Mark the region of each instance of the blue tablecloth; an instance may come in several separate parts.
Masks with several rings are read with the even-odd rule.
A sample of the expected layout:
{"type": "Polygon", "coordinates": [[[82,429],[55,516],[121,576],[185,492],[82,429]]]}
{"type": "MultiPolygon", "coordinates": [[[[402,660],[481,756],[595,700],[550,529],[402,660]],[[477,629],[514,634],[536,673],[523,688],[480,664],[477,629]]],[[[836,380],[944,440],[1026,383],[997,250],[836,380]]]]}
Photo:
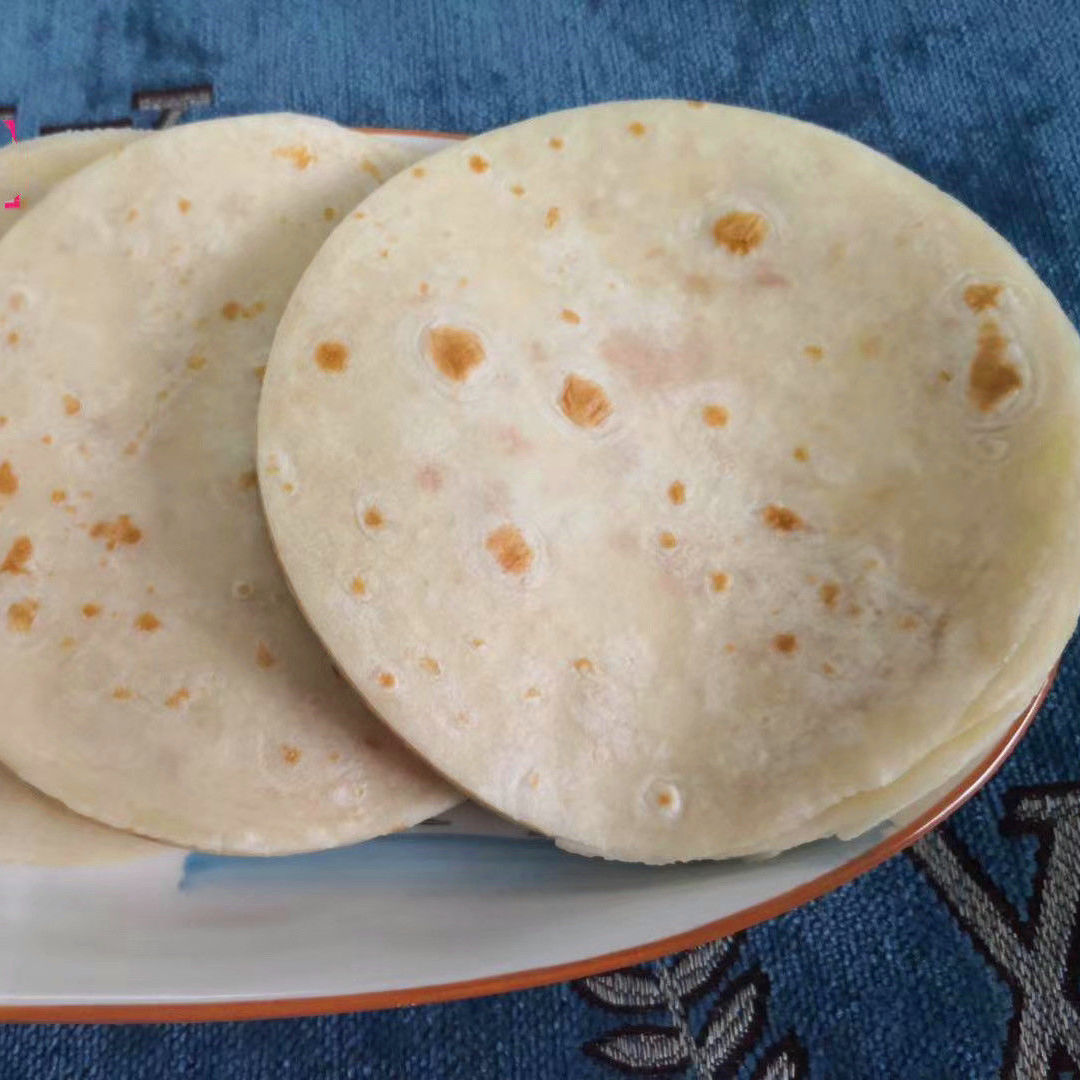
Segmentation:
{"type": "MultiPolygon", "coordinates": [[[[310,110],[353,124],[474,131],[559,107],[620,97],[681,96],[737,103],[788,113],[841,130],[890,154],[966,202],[1012,241],[1056,292],[1075,322],[1080,306],[1080,11],[1077,0],[882,0],[567,2],[556,0],[235,0],[129,0],[6,0],[0,11],[0,106],[14,108],[21,138],[52,128],[128,117],[141,127],[166,120],[275,109],[310,110]]],[[[737,938],[622,975],[452,1005],[307,1020],[189,1026],[0,1028],[0,1079],[257,1078],[604,1078],[623,1074],[844,1080],[1080,1076],[1080,650],[1073,645],[1047,707],[1000,777],[945,828],[850,887],[737,938]]]]}

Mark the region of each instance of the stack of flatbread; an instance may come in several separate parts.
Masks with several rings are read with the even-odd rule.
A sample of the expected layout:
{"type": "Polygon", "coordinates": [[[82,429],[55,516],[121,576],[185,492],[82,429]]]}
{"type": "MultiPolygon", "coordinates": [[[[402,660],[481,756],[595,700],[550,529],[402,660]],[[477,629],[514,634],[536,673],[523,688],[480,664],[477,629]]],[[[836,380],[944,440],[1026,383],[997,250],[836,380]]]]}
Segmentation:
{"type": "Polygon", "coordinates": [[[50,136],[0,152],[0,191],[19,191],[23,205],[0,244],[0,728],[0,798],[25,824],[0,832],[0,857],[54,862],[116,858],[169,845],[240,854],[277,854],[351,843],[410,826],[468,796],[578,852],[646,863],[763,854],[829,835],[851,836],[904,811],[985,755],[1038,692],[1074,627],[1080,596],[1080,340],[1048,291],[1010,245],[961,205],[883,156],[839,135],[779,116],[695,102],[640,101],[558,112],[457,143],[422,162],[386,140],[295,114],[228,118],[157,132],[50,136]]]}

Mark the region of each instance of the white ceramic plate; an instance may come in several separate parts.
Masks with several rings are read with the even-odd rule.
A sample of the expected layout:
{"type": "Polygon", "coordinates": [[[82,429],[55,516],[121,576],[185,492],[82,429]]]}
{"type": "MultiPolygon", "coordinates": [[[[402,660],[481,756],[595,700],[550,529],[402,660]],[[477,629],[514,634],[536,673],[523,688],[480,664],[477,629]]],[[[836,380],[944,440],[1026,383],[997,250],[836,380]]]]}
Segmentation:
{"type": "MultiPolygon", "coordinates": [[[[978,769],[952,783],[934,806],[902,828],[881,829],[851,842],[819,842],[766,861],[733,861],[656,868],[591,860],[559,851],[552,844],[468,805],[404,834],[316,855],[256,859],[170,853],[116,867],[60,870],[0,865],[0,1020],[140,1020],[229,1019],[375,1008],[496,992],[594,973],[690,946],[772,917],[850,880],[911,843],[974,793],[1009,755],[1045,695],[1045,691],[978,769]]],[[[395,132],[397,139],[435,151],[449,138],[395,132]]]]}

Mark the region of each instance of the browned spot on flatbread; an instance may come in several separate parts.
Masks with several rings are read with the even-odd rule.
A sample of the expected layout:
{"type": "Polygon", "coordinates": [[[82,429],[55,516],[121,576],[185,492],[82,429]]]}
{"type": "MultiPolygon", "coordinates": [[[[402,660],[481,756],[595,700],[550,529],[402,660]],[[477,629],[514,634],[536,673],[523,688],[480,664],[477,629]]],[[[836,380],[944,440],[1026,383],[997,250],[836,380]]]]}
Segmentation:
{"type": "Polygon", "coordinates": [[[12,330],[8,332],[6,339],[8,344],[13,347],[19,344],[20,337],[19,332],[12,330]]]}
{"type": "Polygon", "coordinates": [[[830,676],[835,674],[835,668],[829,662],[824,662],[822,665],[822,671],[825,675],[830,676]]]}
{"type": "Polygon", "coordinates": [[[138,209],[133,207],[134,208],[130,208],[125,218],[126,223],[130,223],[136,220],[139,214],[138,209]]]}
{"type": "Polygon", "coordinates": [[[535,555],[521,532],[516,526],[508,523],[493,530],[485,539],[485,547],[505,573],[517,576],[523,575],[530,569],[535,555]]]}
{"type": "Polygon", "coordinates": [[[415,178],[423,178],[426,174],[426,169],[421,166],[415,166],[411,171],[411,175],[415,178]]]}
{"type": "Polygon", "coordinates": [[[63,403],[64,411],[67,416],[74,416],[81,412],[81,403],[78,398],[70,394],[64,394],[62,399],[63,403]]]}
{"type": "Polygon", "coordinates": [[[241,490],[249,490],[257,487],[257,474],[255,470],[248,470],[241,474],[238,480],[238,485],[241,490]]]}
{"type": "Polygon", "coordinates": [[[724,572],[713,572],[710,576],[710,583],[713,592],[721,592],[726,591],[730,583],[730,576],[724,572]]]}
{"type": "Polygon", "coordinates": [[[19,484],[18,479],[9,461],[0,462],[0,495],[14,495],[18,490],[19,484]]]}
{"type": "Polygon", "coordinates": [[[795,460],[805,464],[809,459],[809,452],[804,446],[796,446],[793,451],[793,456],[795,460]]]}
{"type": "Polygon", "coordinates": [[[564,142],[562,138],[556,136],[549,138],[548,143],[549,147],[554,150],[560,150],[564,147],[564,142]]]}
{"type": "Polygon", "coordinates": [[[641,137],[645,135],[647,128],[641,121],[630,122],[627,128],[628,132],[635,137],[641,137]]]}
{"type": "Polygon", "coordinates": [[[188,213],[192,204],[187,198],[178,198],[178,208],[181,213],[184,214],[188,213]]]}
{"type": "Polygon", "coordinates": [[[427,672],[432,675],[437,675],[441,674],[441,666],[437,660],[429,656],[423,656],[420,661],[420,666],[427,672]]]}
{"type": "Polygon", "coordinates": [[[831,609],[835,608],[840,592],[840,586],[834,582],[826,582],[821,585],[818,590],[820,599],[825,606],[831,609]]]}
{"type": "Polygon", "coordinates": [[[421,296],[426,296],[430,293],[430,288],[429,283],[425,281],[421,281],[418,287],[418,294],[421,296]]]}
{"type": "Polygon", "coordinates": [[[510,190],[515,196],[520,197],[525,194],[525,189],[521,184],[516,184],[511,186],[510,190]]]}
{"type": "Polygon", "coordinates": [[[974,283],[968,285],[963,292],[963,301],[972,312],[979,313],[992,308],[996,308],[998,300],[1004,288],[1001,284],[982,284],[974,283]]]}
{"type": "Polygon", "coordinates": [[[133,692],[127,686],[118,686],[113,689],[111,696],[114,700],[122,701],[131,700],[134,696],[133,692]]]}
{"type": "Polygon", "coordinates": [[[716,245],[726,248],[731,254],[744,256],[760,246],[766,238],[769,230],[768,222],[762,215],[752,212],[732,211],[715,220],[711,232],[716,245]]]}
{"type": "Polygon", "coordinates": [[[769,504],[762,513],[762,517],[766,525],[778,531],[789,532],[805,528],[805,523],[795,512],[787,508],[774,504],[769,504]]]}
{"type": "Polygon", "coordinates": [[[526,700],[535,700],[541,698],[541,691],[536,686],[530,686],[523,695],[526,700]]]}
{"type": "Polygon", "coordinates": [[[0,573],[6,573],[15,575],[28,574],[26,566],[33,554],[33,544],[28,536],[23,535],[16,538],[13,542],[4,560],[0,565],[0,573]]]}
{"type": "Polygon", "coordinates": [[[227,320],[232,321],[239,317],[241,310],[241,306],[236,300],[231,300],[222,305],[221,312],[222,316],[227,320]]]}
{"type": "Polygon", "coordinates": [[[328,206],[323,209],[323,218],[327,221],[332,221],[336,216],[336,210],[332,207],[328,206]]]}
{"type": "Polygon", "coordinates": [[[785,654],[790,654],[796,651],[798,647],[797,639],[795,635],[790,633],[782,633],[775,636],[772,643],[775,650],[785,654]]]}
{"type": "Polygon", "coordinates": [[[589,674],[594,673],[595,667],[591,660],[586,657],[579,657],[572,662],[572,665],[579,674],[589,674]]]}
{"type": "Polygon", "coordinates": [[[378,682],[380,686],[386,689],[393,689],[397,684],[397,679],[391,672],[383,671],[378,676],[378,682]]]}
{"type": "Polygon", "coordinates": [[[612,404],[604,390],[598,383],[572,373],[565,378],[559,404],[565,416],[578,426],[586,428],[596,428],[603,424],[610,416],[613,410],[612,404]]]}
{"type": "Polygon", "coordinates": [[[96,618],[101,613],[101,609],[100,605],[93,603],[87,603],[82,606],[81,611],[84,617],[88,619],[96,618]]]}
{"type": "Polygon", "coordinates": [[[205,356],[196,354],[189,357],[187,361],[187,366],[189,370],[196,371],[200,370],[205,367],[207,361],[205,356]]]}
{"type": "Polygon", "coordinates": [[[803,351],[807,358],[816,361],[822,359],[824,355],[824,350],[820,345],[806,345],[803,351]]]}
{"type": "Polygon", "coordinates": [[[285,764],[292,766],[298,764],[302,756],[301,750],[295,746],[288,744],[281,744],[280,750],[282,758],[285,764]]]}
{"type": "Polygon", "coordinates": [[[716,404],[710,404],[703,407],[702,412],[702,417],[703,421],[707,426],[715,428],[726,426],[729,419],[729,412],[724,406],[716,404]]]}
{"type": "Polygon", "coordinates": [[[253,374],[261,383],[264,379],[267,365],[263,364],[264,365],[258,365],[253,368],[253,374]]]}
{"type": "Polygon", "coordinates": [[[363,518],[364,525],[370,528],[381,528],[385,522],[383,515],[379,509],[375,506],[366,508],[363,518]]]}
{"type": "Polygon", "coordinates": [[[342,373],[348,366],[349,350],[341,341],[325,341],[318,344],[315,351],[315,362],[322,371],[329,373],[342,373]]]}
{"type": "Polygon", "coordinates": [[[669,531],[662,531],[659,536],[659,545],[666,550],[672,550],[678,546],[678,539],[675,534],[669,531]]]}
{"type": "Polygon", "coordinates": [[[670,501],[676,505],[681,505],[685,503],[686,495],[686,489],[684,484],[680,481],[676,480],[668,487],[668,496],[670,501]]]}
{"type": "Polygon", "coordinates": [[[255,656],[256,663],[260,668],[267,669],[272,667],[277,663],[276,658],[265,642],[259,641],[257,645],[255,656]]]}
{"type": "Polygon", "coordinates": [[[573,311],[572,309],[564,308],[562,311],[560,316],[562,320],[570,324],[575,325],[580,324],[581,319],[577,312],[573,311]]]}
{"type": "Polygon", "coordinates": [[[179,709],[183,703],[189,700],[191,696],[190,691],[186,688],[182,687],[165,699],[165,705],[171,709],[179,709]]]}
{"type": "Polygon", "coordinates": [[[149,611],[145,611],[135,618],[134,625],[139,631],[150,633],[155,632],[163,625],[155,614],[149,611]]]}
{"type": "Polygon", "coordinates": [[[53,439],[50,434],[42,435],[41,442],[45,445],[52,445],[53,439]]]}
{"type": "Polygon", "coordinates": [[[703,109],[705,106],[705,102],[697,99],[688,99],[686,103],[690,108],[697,109],[703,109]]]}
{"type": "Polygon", "coordinates": [[[906,614],[899,617],[897,621],[899,629],[910,632],[916,629],[919,625],[919,620],[914,614],[906,614]]]}
{"type": "Polygon", "coordinates": [[[560,209],[556,206],[552,206],[547,211],[545,215],[545,227],[552,230],[559,222],[561,214],[560,209]]]}
{"type": "Polygon", "coordinates": [[[939,382],[948,383],[952,381],[954,377],[952,373],[944,369],[939,371],[938,376],[939,382]]]}
{"type": "Polygon", "coordinates": [[[468,164],[470,169],[477,174],[481,174],[485,172],[490,168],[490,164],[485,158],[478,154],[470,155],[468,164]]]}
{"type": "Polygon", "coordinates": [[[297,169],[304,170],[318,159],[305,145],[294,145],[274,149],[272,154],[276,157],[290,160],[297,169]]]}
{"type": "Polygon", "coordinates": [[[356,574],[350,584],[350,591],[353,595],[360,596],[365,595],[367,591],[366,582],[362,576],[356,574]]]}
{"type": "Polygon", "coordinates": [[[453,381],[462,382],[468,379],[473,371],[485,361],[486,353],[479,335],[466,328],[449,325],[432,327],[427,336],[427,351],[436,368],[445,376],[453,381]]]}
{"type": "Polygon", "coordinates": [[[988,319],[980,326],[977,347],[970,371],[968,393],[971,401],[980,412],[989,413],[1023,386],[1023,381],[1019,372],[1007,357],[1008,341],[994,320],[988,319]]]}
{"type": "Polygon", "coordinates": [[[98,522],[91,527],[89,534],[92,539],[104,539],[107,550],[112,551],[119,545],[134,545],[142,539],[142,533],[127,514],[122,514],[114,521],[103,520],[98,522]]]}
{"type": "Polygon", "coordinates": [[[39,601],[29,599],[13,603],[7,609],[7,623],[8,629],[14,632],[27,633],[31,630],[39,607],[39,601]]]}

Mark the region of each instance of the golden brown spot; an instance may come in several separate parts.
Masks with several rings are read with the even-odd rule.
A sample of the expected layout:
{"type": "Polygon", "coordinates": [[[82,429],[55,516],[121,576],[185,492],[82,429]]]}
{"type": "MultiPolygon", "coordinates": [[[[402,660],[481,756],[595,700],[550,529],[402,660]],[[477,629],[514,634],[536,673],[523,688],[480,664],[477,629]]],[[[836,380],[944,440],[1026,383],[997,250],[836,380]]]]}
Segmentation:
{"type": "Polygon", "coordinates": [[[674,804],[674,798],[671,792],[666,790],[661,790],[656,794],[655,799],[656,805],[662,809],[668,809],[674,804]]]}
{"type": "Polygon", "coordinates": [[[370,528],[380,528],[384,525],[385,521],[384,517],[377,507],[371,505],[365,512],[363,518],[364,525],[370,528]]]}
{"type": "Polygon", "coordinates": [[[818,591],[821,600],[825,606],[831,609],[835,607],[840,591],[840,587],[837,583],[831,582],[826,582],[820,586],[818,591]]]}
{"type": "Polygon", "coordinates": [[[9,418],[5,415],[0,415],[0,428],[6,426],[9,418]]]}
{"type": "Polygon", "coordinates": [[[45,445],[52,445],[53,439],[51,435],[47,434],[42,437],[41,442],[45,445]]]}
{"type": "Polygon", "coordinates": [[[89,619],[97,617],[101,612],[102,608],[98,605],[93,603],[87,603],[82,606],[81,610],[84,617],[89,619]]]}
{"type": "Polygon", "coordinates": [[[372,176],[376,181],[381,183],[383,179],[381,171],[375,164],[365,157],[361,163],[362,170],[372,176]]]}
{"type": "Polygon", "coordinates": [[[204,367],[207,362],[205,356],[199,355],[193,355],[187,359],[187,367],[191,370],[195,371],[200,370],[204,367]]]}
{"type": "Polygon", "coordinates": [[[353,578],[350,584],[350,590],[353,595],[360,596],[365,595],[367,591],[366,583],[362,577],[358,575],[353,578]]]}
{"type": "Polygon", "coordinates": [[[14,632],[27,633],[32,628],[39,606],[37,600],[26,600],[21,602],[17,602],[10,605],[7,612],[7,623],[9,630],[14,632]]]}
{"type": "Polygon", "coordinates": [[[265,303],[262,301],[257,301],[249,306],[240,306],[240,315],[245,319],[251,319],[262,313],[265,309],[265,303]]]}
{"type": "Polygon", "coordinates": [[[970,284],[964,289],[963,300],[970,310],[976,313],[980,313],[988,309],[997,307],[997,301],[1004,288],[1001,284],[970,284]]]}
{"type": "Polygon", "coordinates": [[[835,669],[829,662],[824,662],[822,665],[822,670],[825,675],[830,676],[835,674],[835,669]]]}
{"type": "Polygon", "coordinates": [[[130,456],[136,454],[138,450],[138,441],[132,440],[124,447],[124,454],[130,456]]]}
{"type": "Polygon", "coordinates": [[[611,415],[613,407],[603,388],[598,383],[571,373],[564,381],[560,404],[563,412],[574,424],[586,428],[596,428],[603,424],[611,415]]]}
{"type": "Polygon", "coordinates": [[[769,228],[767,220],[761,215],[754,212],[732,211],[717,219],[713,224],[712,235],[717,246],[723,246],[732,254],[744,256],[762,244],[768,234],[769,228]]]}
{"type": "Polygon", "coordinates": [[[267,645],[263,642],[259,641],[257,647],[255,657],[257,665],[261,668],[266,669],[273,667],[276,663],[276,658],[267,645]]]}
{"type": "Polygon", "coordinates": [[[700,100],[692,99],[687,100],[687,104],[690,108],[697,109],[703,109],[705,106],[705,102],[700,100]]]}
{"type": "Polygon", "coordinates": [[[982,413],[991,412],[1005,399],[1020,389],[1023,383],[1020,373],[1006,357],[1008,342],[995,321],[987,319],[980,328],[977,348],[969,376],[969,398],[982,413]]]}
{"type": "Polygon", "coordinates": [[[822,347],[817,345],[808,345],[804,347],[804,354],[810,359],[816,361],[822,359],[824,355],[824,351],[822,347]]]}
{"type": "Polygon", "coordinates": [[[790,654],[797,650],[798,646],[797,639],[795,635],[788,633],[777,634],[773,639],[773,647],[778,651],[785,654],[790,654]]]}
{"type": "Polygon", "coordinates": [[[261,382],[264,380],[267,365],[263,364],[264,365],[259,365],[253,368],[253,373],[257,379],[261,382]]]}
{"type": "Polygon", "coordinates": [[[484,639],[478,638],[474,638],[470,640],[470,645],[475,649],[479,649],[483,647],[485,643],[484,639]]]}
{"type": "Polygon", "coordinates": [[[130,689],[124,686],[119,686],[114,688],[111,696],[116,700],[120,701],[131,700],[134,695],[130,689]]]}
{"type": "Polygon", "coordinates": [[[795,460],[804,463],[808,461],[810,456],[808,450],[802,446],[796,446],[793,451],[793,456],[795,460]]]}
{"type": "Polygon", "coordinates": [[[638,121],[636,121],[629,124],[627,129],[629,133],[637,137],[642,137],[646,132],[646,128],[644,124],[638,121]]]}
{"type": "Polygon", "coordinates": [[[380,686],[386,689],[393,689],[397,683],[396,677],[392,673],[384,671],[378,675],[378,682],[380,686]]]}
{"type": "Polygon", "coordinates": [[[438,661],[428,655],[420,659],[420,666],[428,673],[436,676],[441,674],[441,667],[438,661]]]}
{"type": "Polygon", "coordinates": [[[659,543],[661,547],[667,550],[672,550],[678,546],[678,538],[671,531],[662,531],[659,536],[659,543]]]}
{"type": "Polygon", "coordinates": [[[572,665],[579,674],[592,674],[595,670],[593,663],[587,657],[581,657],[573,660],[572,665]]]}
{"type": "Polygon", "coordinates": [[[66,636],[60,640],[60,644],[61,648],[68,649],[72,649],[76,644],[76,639],[70,636],[66,636]]]}
{"type": "Polygon", "coordinates": [[[789,509],[771,503],[762,513],[765,524],[771,528],[784,532],[790,532],[804,528],[805,524],[799,516],[789,509]]]}
{"type": "Polygon", "coordinates": [[[282,484],[282,489],[285,493],[290,494],[295,491],[295,485],[291,482],[287,481],[282,484]]]}
{"type": "Polygon", "coordinates": [[[724,647],[724,652],[727,654],[734,654],[737,650],[737,646],[732,643],[727,643],[724,647]]]}
{"type": "Polygon", "coordinates": [[[426,174],[426,169],[421,166],[415,166],[411,171],[412,176],[416,178],[423,178],[426,174]]]}
{"type": "Polygon", "coordinates": [[[227,320],[232,321],[239,317],[241,310],[241,305],[234,300],[230,300],[223,305],[221,311],[222,316],[227,320]]]}
{"type": "Polygon", "coordinates": [[[152,612],[147,611],[140,614],[134,621],[134,625],[138,630],[149,633],[155,632],[161,627],[162,623],[152,612]]]}
{"type": "Polygon", "coordinates": [[[702,412],[702,419],[707,426],[715,428],[726,426],[729,419],[729,411],[723,406],[715,404],[711,404],[703,407],[702,412]]]}
{"type": "Polygon", "coordinates": [[[463,276],[458,278],[457,285],[460,289],[468,286],[469,282],[469,277],[463,276]]]}
{"type": "Polygon", "coordinates": [[[563,139],[559,137],[551,137],[548,142],[549,147],[554,150],[561,150],[564,145],[563,139]]]}
{"type": "Polygon", "coordinates": [[[181,213],[187,214],[191,207],[191,202],[186,198],[178,198],[178,208],[181,213]]]}
{"type": "Polygon", "coordinates": [[[419,284],[418,291],[419,295],[424,296],[428,295],[430,289],[429,282],[423,281],[419,284]]]}
{"type": "Polygon", "coordinates": [[[92,539],[104,539],[107,550],[112,551],[119,545],[133,545],[139,542],[143,535],[141,531],[131,520],[127,514],[122,514],[114,522],[101,521],[92,526],[89,534],[92,539]]]}
{"type": "Polygon", "coordinates": [[[464,328],[446,325],[432,328],[427,335],[427,350],[436,367],[445,377],[458,382],[464,382],[475,368],[484,362],[486,355],[481,339],[475,332],[464,328]]]}
{"type": "Polygon", "coordinates": [[[948,383],[952,381],[954,377],[952,373],[943,369],[938,373],[938,380],[944,383],[948,383]]]}
{"type": "Polygon", "coordinates": [[[51,501],[55,504],[62,504],[66,499],[66,491],[62,489],[54,489],[51,494],[51,501]]]}
{"type": "Polygon", "coordinates": [[[126,222],[130,223],[136,220],[138,216],[138,210],[135,208],[130,208],[125,218],[126,222]]]}
{"type": "Polygon", "coordinates": [[[305,169],[317,159],[315,155],[310,152],[306,146],[299,145],[278,148],[273,151],[273,156],[290,160],[296,168],[301,170],[305,169]]]}
{"type": "Polygon", "coordinates": [[[328,760],[334,763],[340,762],[341,754],[337,751],[331,751],[328,756],[328,760]]]}
{"type": "Polygon", "coordinates": [[[671,502],[676,505],[681,505],[685,503],[686,492],[685,485],[680,481],[675,481],[670,486],[668,490],[668,496],[671,502]]]}
{"type": "Polygon", "coordinates": [[[862,607],[856,604],[850,604],[847,609],[847,613],[853,617],[858,617],[862,612],[862,607]]]}
{"type": "Polygon", "coordinates": [[[348,365],[349,351],[345,345],[338,341],[327,341],[319,344],[315,351],[315,361],[318,367],[325,372],[332,373],[342,373],[348,365]]]}
{"type": "Polygon", "coordinates": [[[238,480],[238,486],[243,490],[249,490],[256,487],[258,481],[256,471],[250,470],[241,474],[238,480]]]}
{"type": "Polygon", "coordinates": [[[566,322],[573,325],[580,324],[581,320],[580,316],[574,311],[572,309],[564,308],[561,313],[561,319],[566,322]]]}
{"type": "Polygon", "coordinates": [[[9,461],[5,460],[0,465],[0,495],[12,495],[16,493],[19,485],[17,477],[9,461]]]}
{"type": "Polygon", "coordinates": [[[15,575],[29,573],[25,568],[33,553],[33,544],[28,536],[20,536],[15,539],[4,560],[0,567],[0,573],[9,573],[15,575]]]}
{"type": "Polygon", "coordinates": [[[560,212],[559,208],[553,206],[548,209],[545,216],[545,228],[552,229],[557,225],[560,219],[560,212]]]}
{"type": "Polygon", "coordinates": [[[724,572],[713,572],[710,576],[711,587],[713,592],[721,592],[726,591],[730,583],[730,576],[724,572]]]}
{"type": "Polygon", "coordinates": [[[469,159],[468,163],[471,170],[478,174],[486,172],[490,167],[490,163],[480,155],[474,154],[469,159]]]}
{"type": "Polygon", "coordinates": [[[291,766],[297,764],[300,760],[302,756],[301,750],[294,746],[287,744],[282,744],[280,748],[282,757],[284,763],[291,766]]]}
{"type": "Polygon", "coordinates": [[[363,220],[366,216],[366,212],[362,211],[357,211],[352,214],[353,218],[357,220],[363,220]]]}
{"type": "Polygon", "coordinates": [[[897,624],[900,629],[906,631],[913,631],[918,627],[919,621],[917,617],[911,614],[907,614],[900,617],[897,624]]]}
{"type": "Polygon", "coordinates": [[[17,345],[20,339],[19,332],[12,330],[7,335],[7,343],[12,346],[17,345]]]}
{"type": "Polygon", "coordinates": [[[69,416],[77,415],[81,410],[81,402],[74,396],[66,393],[62,398],[65,414],[69,416]]]}
{"type": "Polygon", "coordinates": [[[537,687],[533,686],[527,689],[524,695],[525,700],[534,700],[540,698],[541,694],[540,690],[537,687]]]}
{"type": "Polygon", "coordinates": [[[525,194],[525,188],[519,184],[514,184],[510,189],[515,196],[520,197],[525,194]]]}
{"type": "Polygon", "coordinates": [[[331,221],[335,218],[336,212],[334,208],[329,206],[324,208],[323,215],[324,220],[331,221]]]}
{"type": "Polygon", "coordinates": [[[534,789],[538,787],[540,782],[539,774],[534,770],[529,772],[526,779],[529,787],[534,789]]]}
{"type": "Polygon", "coordinates": [[[505,524],[492,531],[485,540],[485,547],[498,563],[504,572],[519,576],[525,574],[531,567],[534,555],[520,530],[512,524],[505,524]]]}
{"type": "Polygon", "coordinates": [[[165,699],[165,705],[171,709],[179,709],[181,705],[191,697],[190,692],[185,688],[181,688],[165,699]]]}

